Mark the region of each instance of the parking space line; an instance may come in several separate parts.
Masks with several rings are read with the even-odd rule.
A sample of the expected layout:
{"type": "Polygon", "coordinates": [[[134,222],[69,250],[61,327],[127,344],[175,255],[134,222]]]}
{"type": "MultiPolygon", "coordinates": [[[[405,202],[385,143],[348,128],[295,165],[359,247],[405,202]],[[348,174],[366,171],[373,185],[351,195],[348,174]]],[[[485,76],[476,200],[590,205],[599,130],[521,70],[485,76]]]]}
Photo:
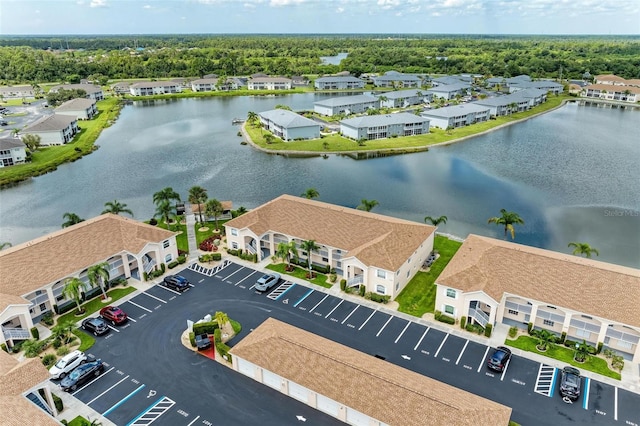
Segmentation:
{"type": "MultiPolygon", "coordinates": [[[[161,302],[166,304],[167,302],[164,300],[158,297],[152,295],[144,291],[141,293],[144,294],[161,302]]],[[[171,291],[173,290],[167,289],[171,291]]],[[[161,285],[160,287],[162,287],[161,285]]]]}
{"type": "Polygon", "coordinates": [[[330,295],[326,294],[324,298],[317,303],[309,312],[310,313],[312,313],[326,298],[330,295]]]}
{"type": "Polygon", "coordinates": [[[490,348],[488,345],[487,348],[484,354],[482,359],[481,360],[478,368],[477,371],[479,373],[481,369],[484,364],[486,358],[489,350],[490,348]]]}
{"type": "Polygon", "coordinates": [[[224,281],[225,281],[232,276],[240,271],[245,269],[245,267],[240,267],[240,268],[227,276],[221,279],[224,281]]]}
{"type": "Polygon", "coordinates": [[[458,364],[460,360],[463,355],[464,351],[465,351],[467,346],[469,342],[469,340],[468,339],[465,343],[464,347],[463,347],[461,352],[457,359],[455,364],[458,365],[458,364]]]}
{"type": "Polygon", "coordinates": [[[390,314],[389,318],[381,328],[376,335],[377,338],[382,332],[387,325],[391,320],[394,317],[391,315],[390,314]]]}
{"type": "Polygon", "coordinates": [[[238,285],[256,273],[258,271],[254,271],[248,275],[244,278],[239,281],[235,284],[233,285],[237,286],[238,285]]]}
{"type": "Polygon", "coordinates": [[[107,324],[107,328],[108,327],[112,330],[118,333],[120,332],[119,330],[112,326],[107,324]]]}
{"type": "MultiPolygon", "coordinates": [[[[159,287],[166,291],[172,292],[173,293],[177,295],[181,295],[181,293],[167,287],[163,285],[159,285],[159,287]]],[[[173,297],[169,299],[171,300],[176,297],[174,295],[173,297]]],[[[190,288],[194,287],[191,284],[190,288]]],[[[162,301],[165,303],[166,303],[166,301],[162,301]]],[[[161,300],[160,298],[159,300],[161,300]]]]}
{"type": "Polygon", "coordinates": [[[583,409],[588,409],[588,404],[590,388],[590,380],[587,376],[585,379],[585,391],[583,403],[583,409]]]}
{"type": "Polygon", "coordinates": [[[110,408],[101,415],[106,416],[125,402],[143,388],[146,386],[143,383],[142,385],[133,391],[128,395],[110,408]]]}
{"type": "Polygon", "coordinates": [[[373,310],[371,314],[363,323],[358,329],[359,330],[361,330],[366,324],[375,313],[377,311],[373,310]]]}
{"type": "Polygon", "coordinates": [[[326,318],[327,318],[341,305],[344,301],[344,299],[342,299],[339,303],[339,304],[334,307],[325,317],[326,318]]]}
{"type": "Polygon", "coordinates": [[[417,343],[414,348],[414,351],[417,350],[417,349],[423,340],[430,328],[431,327],[427,327],[424,332],[423,334],[417,343]]]}
{"type": "Polygon", "coordinates": [[[199,414],[194,420],[187,425],[187,426],[191,426],[200,418],[199,414]]]}
{"type": "Polygon", "coordinates": [[[104,376],[115,368],[116,367],[111,367],[110,369],[100,375],[89,382],[87,383],[83,386],[75,391],[76,392],[71,393],[71,395],[74,395],[90,385],[91,384],[98,380],[100,378],[104,376]]]}
{"type": "Polygon", "coordinates": [[[289,287],[288,287],[279,295],[275,298],[276,301],[280,299],[285,294],[290,290],[296,286],[296,284],[291,282],[286,281],[285,283],[280,286],[283,286],[289,283],[289,287]]]}
{"type": "Polygon", "coordinates": [[[449,334],[446,334],[445,337],[441,343],[438,349],[434,355],[434,357],[437,357],[441,349],[448,338],[449,334]]]}
{"type": "Polygon", "coordinates": [[[395,343],[397,343],[404,333],[411,323],[411,321],[408,321],[406,325],[402,331],[399,335],[394,342],[395,343]]]}
{"type": "Polygon", "coordinates": [[[311,289],[300,299],[292,306],[295,307],[296,307],[303,301],[311,294],[315,291],[312,289],[311,289]]]}
{"type": "Polygon", "coordinates": [[[509,359],[505,365],[505,366],[502,372],[501,379],[499,380],[503,381],[507,370],[510,363],[511,358],[509,358],[509,359]]]}
{"type": "Polygon", "coordinates": [[[131,376],[128,375],[122,379],[107,389],[90,401],[85,404],[88,405],[89,405],[94,402],[101,397],[131,376]]]}
{"type": "Polygon", "coordinates": [[[129,317],[128,320],[129,320],[135,323],[136,322],[138,322],[134,319],[129,317]]]}
{"type": "Polygon", "coordinates": [[[130,300],[127,302],[130,303],[135,306],[139,307],[139,308],[144,310],[148,312],[152,312],[151,310],[136,303],[130,300]]]}
{"type": "Polygon", "coordinates": [[[614,418],[617,422],[618,419],[618,386],[614,387],[614,418]]]}
{"type": "MultiPolygon", "coordinates": [[[[142,425],[146,426],[152,423],[156,420],[175,405],[176,402],[165,396],[163,396],[142,412],[135,418],[127,424],[127,426],[142,425]]],[[[212,423],[206,422],[207,425],[212,423]]]]}
{"type": "Polygon", "coordinates": [[[342,324],[344,324],[349,318],[360,306],[361,305],[356,305],[356,308],[352,310],[349,314],[341,323],[342,324]]]}

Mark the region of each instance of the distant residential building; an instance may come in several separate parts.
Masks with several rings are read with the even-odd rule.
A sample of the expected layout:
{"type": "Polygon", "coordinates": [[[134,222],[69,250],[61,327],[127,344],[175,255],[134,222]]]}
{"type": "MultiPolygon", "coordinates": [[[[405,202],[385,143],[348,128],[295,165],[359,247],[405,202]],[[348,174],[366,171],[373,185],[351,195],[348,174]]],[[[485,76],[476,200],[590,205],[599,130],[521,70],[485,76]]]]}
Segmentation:
{"type": "Polygon", "coordinates": [[[554,93],[555,95],[562,93],[564,90],[564,86],[561,84],[553,81],[539,80],[534,81],[526,82],[515,82],[509,84],[509,92],[514,93],[521,90],[532,89],[539,89],[554,93]]]}
{"type": "Polygon", "coordinates": [[[427,102],[431,102],[434,95],[426,90],[412,89],[407,90],[401,90],[389,92],[382,92],[377,94],[381,107],[394,108],[405,108],[414,105],[418,105],[427,102]]]}
{"type": "Polygon", "coordinates": [[[65,102],[55,109],[55,113],[58,114],[74,117],[80,120],[91,120],[98,112],[96,105],[96,101],[92,99],[77,98],[65,102]]]}
{"type": "Polygon", "coordinates": [[[18,164],[24,164],[26,157],[26,146],[18,137],[5,137],[0,139],[0,167],[6,167],[18,164]]]}
{"type": "Polygon", "coordinates": [[[315,89],[322,90],[338,90],[357,89],[361,89],[365,87],[365,81],[353,76],[326,76],[318,78],[314,81],[314,85],[315,89]]]}
{"type": "Polygon", "coordinates": [[[61,145],[70,142],[79,130],[76,117],[58,114],[50,114],[42,117],[35,122],[23,129],[20,133],[27,134],[31,134],[40,136],[42,146],[61,145]]]}
{"type": "Polygon", "coordinates": [[[26,85],[21,86],[0,86],[0,95],[5,99],[30,98],[35,98],[35,93],[33,87],[26,85]]]}
{"type": "Polygon", "coordinates": [[[442,98],[448,100],[456,98],[456,96],[463,96],[467,95],[471,87],[468,83],[461,83],[449,84],[442,84],[431,88],[427,90],[430,93],[435,97],[442,98]]]}
{"type": "Polygon", "coordinates": [[[301,76],[292,76],[291,78],[292,82],[292,86],[305,86],[309,85],[309,80],[307,77],[301,76]]]}
{"type": "Polygon", "coordinates": [[[469,125],[489,120],[490,116],[490,108],[472,103],[463,104],[440,108],[427,110],[422,112],[421,116],[428,118],[430,121],[430,127],[437,127],[441,129],[455,128],[469,125]]]}
{"type": "Polygon", "coordinates": [[[290,90],[292,87],[292,80],[288,78],[282,77],[252,77],[248,82],[248,90],[290,90]]]}
{"type": "Polygon", "coordinates": [[[435,87],[443,85],[447,85],[458,84],[463,83],[471,85],[472,81],[472,77],[454,76],[440,76],[442,77],[432,78],[431,81],[432,85],[435,87]]]}
{"type": "Polygon", "coordinates": [[[218,78],[209,78],[205,79],[198,79],[191,82],[191,87],[192,91],[196,92],[215,91],[223,91],[236,90],[238,87],[236,82],[232,78],[227,78],[224,83],[220,83],[218,78]]]}
{"type": "Polygon", "coordinates": [[[356,140],[370,140],[387,138],[399,136],[409,136],[429,133],[429,119],[409,113],[398,113],[394,114],[363,116],[342,120],[340,123],[340,131],[346,137],[356,140]]]}
{"type": "Polygon", "coordinates": [[[625,79],[615,75],[610,74],[606,75],[599,75],[594,78],[594,83],[597,84],[613,85],[626,86],[633,86],[640,87],[640,79],[625,79]]]}
{"type": "Polygon", "coordinates": [[[348,115],[351,114],[363,113],[370,109],[378,109],[380,106],[380,102],[378,98],[368,95],[356,95],[354,96],[345,96],[326,99],[314,102],[314,112],[322,115],[329,116],[344,114],[348,115]]]}
{"type": "Polygon", "coordinates": [[[531,82],[530,76],[526,75],[518,75],[520,76],[506,78],[504,77],[495,77],[489,78],[484,82],[489,88],[500,86],[503,88],[508,88],[510,85],[531,82]]]}
{"type": "Polygon", "coordinates": [[[182,86],[178,83],[170,81],[151,81],[149,82],[139,82],[130,85],[130,94],[133,96],[144,96],[168,94],[182,93],[182,86]]]}
{"type": "Polygon", "coordinates": [[[547,91],[542,89],[526,89],[511,94],[492,97],[481,99],[471,103],[490,108],[490,117],[504,116],[512,113],[525,111],[546,101],[547,97],[547,91]]]}
{"type": "Polygon", "coordinates": [[[372,78],[374,86],[379,87],[415,88],[421,88],[423,83],[423,78],[416,75],[400,73],[395,71],[389,71],[383,75],[372,78]]]}
{"type": "Polygon", "coordinates": [[[581,89],[584,97],[630,102],[636,102],[640,101],[640,87],[605,84],[592,84],[581,89]]]}
{"type": "Polygon", "coordinates": [[[104,95],[101,87],[96,85],[90,84],[64,84],[62,85],[53,86],[50,90],[50,92],[57,93],[60,89],[69,90],[85,90],[87,98],[99,101],[104,99],[104,95]]]}
{"type": "Polygon", "coordinates": [[[285,141],[304,139],[315,139],[320,137],[320,130],[321,126],[316,122],[291,111],[283,109],[276,109],[258,113],[261,125],[275,135],[285,141]]]}

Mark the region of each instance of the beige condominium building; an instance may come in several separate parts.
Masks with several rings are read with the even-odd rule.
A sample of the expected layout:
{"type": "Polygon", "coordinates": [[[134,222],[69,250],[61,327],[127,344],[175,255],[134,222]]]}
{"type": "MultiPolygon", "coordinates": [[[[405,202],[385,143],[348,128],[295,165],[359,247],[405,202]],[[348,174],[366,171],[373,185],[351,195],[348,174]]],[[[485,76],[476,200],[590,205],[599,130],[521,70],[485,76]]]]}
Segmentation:
{"type": "Polygon", "coordinates": [[[289,195],[283,195],[225,223],[228,249],[238,249],[257,254],[259,260],[267,259],[275,255],[278,244],[296,242],[299,257],[304,260],[310,259],[312,264],[332,267],[340,277],[344,277],[350,287],[364,285],[367,291],[395,298],[420,268],[432,251],[435,227],[423,224],[289,195]],[[301,243],[306,240],[313,240],[319,246],[318,250],[309,254],[301,250],[301,243]]]}
{"type": "Polygon", "coordinates": [[[600,343],[627,359],[639,363],[640,357],[640,270],[476,235],[469,236],[437,279],[436,309],[457,319],[466,316],[469,322],[482,325],[499,323],[526,328],[530,322],[535,329],[545,329],[557,335],[566,334],[566,339],[596,346],[600,343]]]}

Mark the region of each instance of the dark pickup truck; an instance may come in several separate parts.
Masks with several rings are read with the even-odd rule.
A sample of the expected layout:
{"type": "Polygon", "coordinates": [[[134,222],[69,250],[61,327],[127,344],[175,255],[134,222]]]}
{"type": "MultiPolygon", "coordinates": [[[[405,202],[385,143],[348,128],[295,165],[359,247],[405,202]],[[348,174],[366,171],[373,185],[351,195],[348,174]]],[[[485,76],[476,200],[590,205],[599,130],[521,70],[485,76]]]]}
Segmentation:
{"type": "Polygon", "coordinates": [[[209,348],[211,344],[210,340],[207,334],[201,334],[195,336],[196,345],[198,350],[201,350],[209,348]]]}

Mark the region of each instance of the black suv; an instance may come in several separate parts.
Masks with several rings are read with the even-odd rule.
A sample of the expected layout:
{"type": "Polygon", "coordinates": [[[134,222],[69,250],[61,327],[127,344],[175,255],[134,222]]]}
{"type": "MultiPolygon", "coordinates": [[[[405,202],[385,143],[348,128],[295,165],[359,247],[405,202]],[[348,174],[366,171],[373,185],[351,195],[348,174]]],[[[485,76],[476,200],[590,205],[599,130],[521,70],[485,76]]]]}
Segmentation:
{"type": "Polygon", "coordinates": [[[185,278],[179,275],[169,275],[164,278],[163,282],[165,286],[178,292],[182,292],[188,289],[190,285],[189,281],[185,278]]]}
{"type": "Polygon", "coordinates": [[[494,351],[487,361],[487,367],[495,371],[502,372],[511,357],[511,351],[507,348],[502,346],[498,346],[494,351]]]}
{"type": "Polygon", "coordinates": [[[560,392],[561,397],[570,399],[571,401],[575,401],[579,398],[581,391],[581,380],[580,371],[573,367],[567,366],[562,369],[561,377],[560,392]]]}
{"type": "Polygon", "coordinates": [[[81,325],[82,329],[93,332],[92,333],[96,336],[104,334],[108,332],[109,330],[108,326],[105,320],[100,317],[96,318],[88,318],[83,321],[81,325]]]}

